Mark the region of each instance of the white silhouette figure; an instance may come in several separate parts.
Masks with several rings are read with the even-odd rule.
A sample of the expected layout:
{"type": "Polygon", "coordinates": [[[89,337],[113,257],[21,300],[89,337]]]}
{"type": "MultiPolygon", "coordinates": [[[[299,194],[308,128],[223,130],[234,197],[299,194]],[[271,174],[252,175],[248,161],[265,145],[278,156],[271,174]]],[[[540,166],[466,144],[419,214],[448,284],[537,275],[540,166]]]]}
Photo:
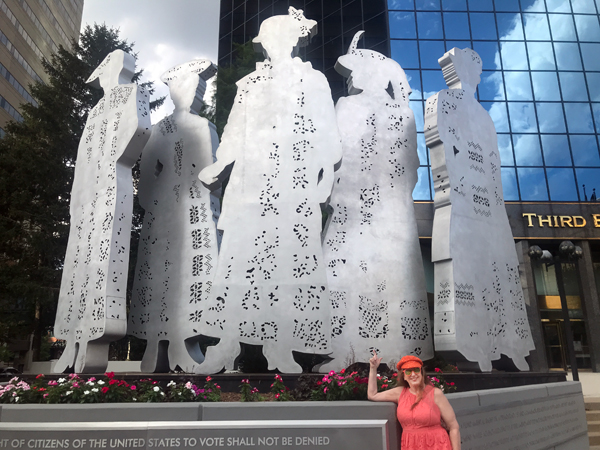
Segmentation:
{"type": "Polygon", "coordinates": [[[53,371],[60,373],[72,367],[76,373],[99,373],[105,371],[108,361],[109,343],[126,335],[126,293],[133,200],[132,169],[150,135],[149,99],[145,90],[131,82],[135,66],[135,58],[121,50],[115,50],[107,56],[87,80],[93,87],[104,89],[104,96],[90,112],[79,146],[70,203],[71,223],[69,240],[66,254],[54,331],[56,336],[67,341],[65,349],[53,371]]]}
{"type": "Polygon", "coordinates": [[[441,91],[428,99],[425,116],[425,138],[430,151],[435,193],[435,212],[432,241],[432,258],[434,262],[435,284],[434,338],[436,351],[446,353],[452,360],[476,362],[482,371],[492,371],[492,362],[504,354],[512,359],[518,370],[528,370],[528,365],[524,358],[534,349],[523,297],[514,242],[504,205],[496,131],[492,119],[474,97],[482,69],[481,59],[474,50],[453,48],[439,60],[446,82],[450,89],[441,91]]]}
{"type": "Polygon", "coordinates": [[[302,11],[290,7],[289,15],[272,17],[264,21],[254,42],[265,54],[267,61],[257,64],[257,70],[239,81],[237,95],[217,153],[217,162],[201,171],[200,178],[206,185],[215,185],[232,169],[218,226],[224,232],[210,304],[203,319],[204,333],[221,339],[217,347],[209,347],[201,371],[208,374],[232,367],[240,349],[239,342],[262,345],[269,367],[286,373],[301,372],[301,367],[293,360],[292,351],[327,354],[330,350],[330,323],[326,274],[321,245],[322,216],[320,206],[328,200],[332,189],[334,166],[341,160],[341,146],[330,89],[324,75],[293,55],[316,31],[316,22],[304,18],[302,11]]]}
{"type": "Polygon", "coordinates": [[[212,211],[218,201],[198,179],[199,171],[213,162],[213,152],[219,144],[214,125],[198,114],[206,87],[206,81],[216,73],[216,68],[209,60],[195,60],[170,69],[160,79],[168,85],[175,108],[174,112],[153,126],[151,137],[143,151],[140,168],[139,201],[145,211],[144,222],[141,235],[129,319],[128,333],[148,342],[141,365],[142,372],[166,372],[178,369],[187,372],[195,372],[204,358],[196,338],[214,273],[218,251],[215,224],[212,211]]]}
{"type": "Polygon", "coordinates": [[[423,266],[414,211],[412,195],[417,179],[418,162],[415,120],[409,105],[410,88],[405,73],[396,62],[375,51],[357,49],[357,43],[363,31],[356,34],[347,54],[337,59],[336,70],[348,79],[350,96],[341,98],[336,105],[337,118],[343,144],[343,162],[336,175],[331,201],[333,212],[324,242],[324,255],[328,268],[332,321],[333,361],[321,366],[320,371],[339,370],[347,366],[349,361],[368,362],[373,350],[388,360],[398,360],[406,354],[415,354],[426,360],[433,356],[431,332],[423,266]]]}

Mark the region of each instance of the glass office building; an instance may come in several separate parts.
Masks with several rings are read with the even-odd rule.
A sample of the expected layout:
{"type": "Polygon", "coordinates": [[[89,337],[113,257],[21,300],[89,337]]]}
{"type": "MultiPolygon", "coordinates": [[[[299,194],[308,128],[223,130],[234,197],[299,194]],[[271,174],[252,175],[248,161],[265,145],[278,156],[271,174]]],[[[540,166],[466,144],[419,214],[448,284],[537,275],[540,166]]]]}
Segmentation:
{"type": "Polygon", "coordinates": [[[245,43],[256,35],[261,21],[273,14],[285,14],[289,5],[303,9],[307,17],[318,21],[319,34],[301,55],[327,75],[334,99],[346,94],[343,79],[332,69],[337,57],[345,53],[355,32],[363,28],[366,33],[362,46],[376,50],[396,60],[405,70],[412,88],[410,100],[417,124],[420,166],[418,183],[413,194],[429,284],[428,290],[433,299],[432,266],[430,256],[434,195],[428,154],[423,133],[423,113],[426,99],[446,87],[437,59],[453,47],[472,47],[483,59],[483,72],[476,96],[495,122],[502,161],[502,178],[507,210],[520,258],[524,291],[531,307],[528,312],[537,349],[529,360],[533,369],[566,368],[567,363],[558,289],[554,268],[529,260],[528,251],[533,244],[556,253],[561,241],[570,240],[583,248],[584,257],[577,263],[563,265],[569,315],[573,322],[575,347],[578,366],[600,371],[600,202],[600,157],[598,135],[600,128],[600,0],[222,0],[219,57],[220,65],[232,61],[232,42],[245,43]]]}

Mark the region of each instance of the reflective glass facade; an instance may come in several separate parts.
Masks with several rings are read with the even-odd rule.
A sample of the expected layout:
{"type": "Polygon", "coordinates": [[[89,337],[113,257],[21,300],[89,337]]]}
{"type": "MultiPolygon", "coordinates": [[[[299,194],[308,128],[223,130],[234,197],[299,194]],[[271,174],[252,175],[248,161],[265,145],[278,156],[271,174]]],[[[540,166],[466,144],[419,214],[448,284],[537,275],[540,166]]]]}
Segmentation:
{"type": "Polygon", "coordinates": [[[502,161],[502,174],[505,200],[510,201],[588,201],[596,188],[600,191],[600,160],[598,137],[600,126],[600,26],[597,1],[588,0],[388,0],[391,56],[406,70],[412,88],[411,103],[417,121],[420,163],[419,181],[414,193],[415,200],[431,200],[433,191],[430,178],[429,160],[422,131],[424,102],[429,96],[446,87],[437,59],[453,47],[472,47],[483,59],[483,72],[477,94],[478,98],[495,122],[502,161]]]}

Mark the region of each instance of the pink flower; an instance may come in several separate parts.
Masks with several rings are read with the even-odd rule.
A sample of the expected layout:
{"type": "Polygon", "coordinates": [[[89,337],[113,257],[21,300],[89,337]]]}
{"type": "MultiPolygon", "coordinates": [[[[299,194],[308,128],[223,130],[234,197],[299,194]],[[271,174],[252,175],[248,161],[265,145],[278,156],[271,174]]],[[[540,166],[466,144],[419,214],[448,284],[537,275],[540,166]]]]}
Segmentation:
{"type": "Polygon", "coordinates": [[[55,386],[59,384],[55,381],[53,380],[49,380],[51,381],[48,381],[48,385],[51,386],[55,386]]]}
{"type": "Polygon", "coordinates": [[[135,385],[131,385],[130,388],[132,390],[136,390],[136,386],[135,385]]]}
{"type": "Polygon", "coordinates": [[[335,374],[335,370],[334,372],[333,370],[329,372],[329,376],[334,376],[335,374]]]}
{"type": "Polygon", "coordinates": [[[87,380],[91,382],[97,381],[96,380],[96,378],[94,377],[92,377],[87,380]]]}
{"type": "Polygon", "coordinates": [[[279,399],[280,398],[280,394],[276,394],[275,397],[277,399],[279,399]]]}
{"type": "Polygon", "coordinates": [[[435,372],[441,372],[441,369],[437,368],[435,368],[435,372]]]}
{"type": "Polygon", "coordinates": [[[80,387],[78,383],[76,382],[74,382],[73,385],[74,388],[78,388],[80,387]]]}
{"type": "Polygon", "coordinates": [[[207,375],[206,380],[208,382],[212,381],[212,379],[209,375],[208,377],[207,375]]]}
{"type": "Polygon", "coordinates": [[[328,389],[326,386],[323,391],[325,393],[326,393],[328,389]]]}

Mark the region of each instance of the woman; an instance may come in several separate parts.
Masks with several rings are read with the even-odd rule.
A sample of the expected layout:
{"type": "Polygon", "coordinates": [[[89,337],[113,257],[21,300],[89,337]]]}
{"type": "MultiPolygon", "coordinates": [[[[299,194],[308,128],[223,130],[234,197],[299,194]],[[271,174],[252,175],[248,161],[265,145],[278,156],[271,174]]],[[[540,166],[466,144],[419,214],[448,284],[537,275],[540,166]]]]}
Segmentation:
{"type": "Polygon", "coordinates": [[[398,403],[397,416],[403,430],[401,444],[401,450],[457,450],[461,449],[459,426],[452,407],[440,389],[434,387],[430,384],[423,367],[423,362],[418,357],[410,355],[404,356],[397,365],[399,373],[397,387],[383,392],[377,392],[377,370],[382,359],[375,354],[370,360],[370,369],[368,385],[368,399],[372,401],[390,401],[398,403]],[[449,435],[441,425],[442,418],[449,430],[449,435]]]}

